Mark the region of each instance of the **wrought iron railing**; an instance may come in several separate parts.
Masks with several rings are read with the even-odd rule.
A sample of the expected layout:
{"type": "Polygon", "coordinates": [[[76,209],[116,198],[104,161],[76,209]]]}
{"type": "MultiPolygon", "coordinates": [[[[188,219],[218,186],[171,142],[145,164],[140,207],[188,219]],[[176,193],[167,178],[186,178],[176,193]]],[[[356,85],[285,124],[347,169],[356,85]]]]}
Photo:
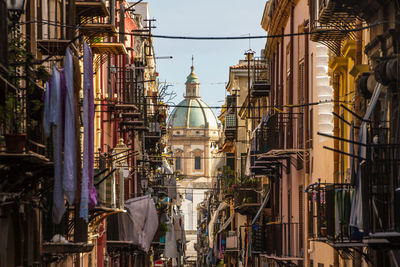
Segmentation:
{"type": "Polygon", "coordinates": [[[241,206],[241,205],[258,203],[258,194],[256,190],[258,189],[258,185],[252,184],[241,184],[241,185],[235,188],[234,191],[234,201],[235,207],[241,206]]]}
{"type": "Polygon", "coordinates": [[[349,224],[352,199],[354,195],[354,187],[349,184],[331,184],[317,183],[308,189],[308,210],[309,226],[308,230],[309,234],[309,238],[316,239],[326,239],[333,242],[347,242],[358,238],[355,234],[354,229],[349,224]]]}
{"type": "Polygon", "coordinates": [[[281,257],[295,257],[302,258],[304,253],[303,242],[303,233],[302,231],[303,227],[302,223],[290,222],[292,223],[270,223],[265,225],[257,226],[252,228],[252,241],[253,239],[252,249],[253,253],[259,253],[281,257]]]}
{"type": "Polygon", "coordinates": [[[252,77],[253,77],[250,90],[251,90],[251,96],[254,97],[263,97],[268,96],[270,89],[270,65],[269,61],[264,58],[254,58],[251,64],[252,77]]]}
{"type": "Polygon", "coordinates": [[[363,192],[363,196],[368,200],[368,212],[370,216],[369,228],[371,233],[386,232],[400,232],[400,193],[398,177],[400,166],[400,145],[393,144],[393,145],[388,144],[386,145],[370,145],[367,149],[367,154],[368,156],[367,163],[362,166],[362,177],[363,181],[369,181],[367,192],[363,192]]]}

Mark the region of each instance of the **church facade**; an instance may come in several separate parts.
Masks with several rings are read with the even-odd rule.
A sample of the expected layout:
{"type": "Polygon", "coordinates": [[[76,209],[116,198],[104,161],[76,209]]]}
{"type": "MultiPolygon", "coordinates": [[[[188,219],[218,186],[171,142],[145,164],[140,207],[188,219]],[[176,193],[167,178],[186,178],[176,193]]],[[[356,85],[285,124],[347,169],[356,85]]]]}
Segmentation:
{"type": "Polygon", "coordinates": [[[186,81],[186,93],[184,99],[175,108],[170,115],[167,125],[167,134],[168,138],[167,145],[172,154],[174,163],[174,167],[180,178],[177,182],[178,191],[182,197],[181,208],[184,214],[185,221],[184,222],[187,243],[186,250],[186,255],[189,261],[196,261],[197,256],[194,246],[197,236],[197,205],[204,200],[206,191],[212,187],[212,178],[216,175],[216,171],[214,167],[217,160],[216,155],[218,151],[217,144],[220,137],[220,129],[217,118],[212,110],[201,98],[199,93],[200,85],[198,77],[194,72],[194,67],[192,66],[191,71],[186,81]]]}

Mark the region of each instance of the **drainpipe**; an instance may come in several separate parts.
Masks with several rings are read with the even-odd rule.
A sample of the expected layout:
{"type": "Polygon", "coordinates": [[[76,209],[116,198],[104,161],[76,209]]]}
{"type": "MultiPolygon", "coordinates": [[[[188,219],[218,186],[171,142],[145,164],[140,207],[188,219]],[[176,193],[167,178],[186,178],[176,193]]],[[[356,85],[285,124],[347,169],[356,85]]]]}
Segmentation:
{"type": "MultiPolygon", "coordinates": [[[[305,45],[304,65],[305,87],[304,98],[306,102],[312,102],[312,95],[310,101],[309,90],[310,90],[309,85],[310,85],[309,80],[309,41],[308,37],[309,27],[308,29],[309,22],[307,19],[304,23],[304,30],[305,36],[304,47],[305,45]]],[[[308,209],[308,200],[307,195],[303,199],[303,217],[304,215],[303,223],[303,227],[304,231],[303,236],[303,245],[304,261],[306,266],[308,266],[309,253],[308,230],[308,222],[308,216],[306,216],[308,209]]],[[[310,145],[309,141],[310,137],[309,126],[309,106],[305,106],[305,118],[304,125],[303,129],[305,129],[304,140],[303,144],[305,149],[309,152],[310,145]]],[[[305,159],[304,166],[306,170],[303,183],[305,187],[307,185],[310,183],[310,175],[311,171],[309,162],[310,160],[309,154],[303,157],[305,159]]],[[[303,191],[299,193],[304,193],[303,191]]]]}

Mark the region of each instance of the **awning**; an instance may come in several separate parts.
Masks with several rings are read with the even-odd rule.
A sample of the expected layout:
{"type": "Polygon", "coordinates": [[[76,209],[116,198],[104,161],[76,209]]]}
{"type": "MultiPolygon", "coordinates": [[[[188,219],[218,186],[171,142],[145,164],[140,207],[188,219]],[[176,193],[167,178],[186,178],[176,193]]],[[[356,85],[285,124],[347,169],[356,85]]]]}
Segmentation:
{"type": "Polygon", "coordinates": [[[258,211],[256,215],[253,219],[251,223],[252,226],[257,220],[261,213],[261,212],[266,205],[270,197],[271,188],[267,193],[267,195],[265,197],[263,202],[258,211]]]}
{"type": "Polygon", "coordinates": [[[219,229],[218,233],[220,233],[227,228],[229,224],[230,224],[234,217],[234,214],[232,214],[224,223],[220,229],[219,229]]]}

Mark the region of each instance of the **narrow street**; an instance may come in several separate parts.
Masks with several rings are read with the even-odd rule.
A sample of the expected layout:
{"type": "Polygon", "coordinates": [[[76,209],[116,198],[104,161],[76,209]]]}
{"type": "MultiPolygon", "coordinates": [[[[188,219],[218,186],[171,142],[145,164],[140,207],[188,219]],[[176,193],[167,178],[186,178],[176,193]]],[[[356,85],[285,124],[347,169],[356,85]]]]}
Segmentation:
{"type": "Polygon", "coordinates": [[[265,1],[213,0],[193,1],[167,0],[0,0],[0,154],[0,267],[184,267],[351,267],[400,267],[400,0],[271,0],[265,1]]]}

